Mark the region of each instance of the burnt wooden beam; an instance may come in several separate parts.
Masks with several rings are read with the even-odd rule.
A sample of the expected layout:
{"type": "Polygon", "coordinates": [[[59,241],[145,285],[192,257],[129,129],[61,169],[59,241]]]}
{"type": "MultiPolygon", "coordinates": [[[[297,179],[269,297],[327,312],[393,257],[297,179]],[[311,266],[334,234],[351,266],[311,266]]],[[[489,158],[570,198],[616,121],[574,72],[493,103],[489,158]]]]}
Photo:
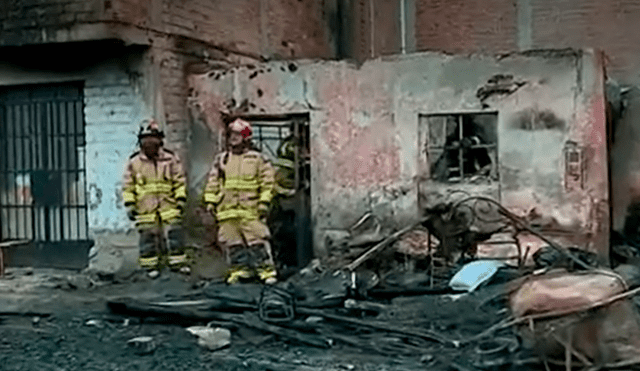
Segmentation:
{"type": "Polygon", "coordinates": [[[298,308],[297,311],[301,314],[317,316],[331,320],[338,321],[364,327],[395,333],[422,338],[428,340],[435,341],[444,344],[452,345],[458,347],[460,342],[448,339],[438,333],[431,331],[402,329],[395,325],[371,321],[365,321],[330,313],[325,311],[307,308],[298,308]]]}
{"type": "Polygon", "coordinates": [[[302,333],[296,330],[284,328],[279,326],[261,321],[255,313],[245,312],[241,314],[221,312],[210,307],[210,302],[197,307],[187,305],[183,306],[175,305],[149,304],[129,298],[120,298],[108,301],[107,306],[115,313],[141,316],[156,317],[162,316],[171,318],[209,321],[213,320],[218,321],[228,322],[247,327],[274,334],[280,337],[285,338],[308,345],[321,348],[329,348],[329,340],[317,335],[302,333]]]}

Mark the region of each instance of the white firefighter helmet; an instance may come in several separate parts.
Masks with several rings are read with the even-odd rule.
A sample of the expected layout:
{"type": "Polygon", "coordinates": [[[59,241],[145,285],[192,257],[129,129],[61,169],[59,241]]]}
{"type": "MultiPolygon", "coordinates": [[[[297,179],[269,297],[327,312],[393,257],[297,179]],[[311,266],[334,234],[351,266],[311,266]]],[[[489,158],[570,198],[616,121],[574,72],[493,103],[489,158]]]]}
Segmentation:
{"type": "Polygon", "coordinates": [[[228,128],[229,132],[236,132],[241,134],[244,140],[251,140],[253,132],[252,127],[250,123],[242,119],[238,118],[229,124],[228,128]]]}
{"type": "Polygon", "coordinates": [[[149,121],[145,120],[140,128],[140,131],[137,138],[141,139],[145,137],[154,136],[160,138],[164,138],[164,132],[159,129],[159,125],[155,119],[150,119],[149,121]]]}

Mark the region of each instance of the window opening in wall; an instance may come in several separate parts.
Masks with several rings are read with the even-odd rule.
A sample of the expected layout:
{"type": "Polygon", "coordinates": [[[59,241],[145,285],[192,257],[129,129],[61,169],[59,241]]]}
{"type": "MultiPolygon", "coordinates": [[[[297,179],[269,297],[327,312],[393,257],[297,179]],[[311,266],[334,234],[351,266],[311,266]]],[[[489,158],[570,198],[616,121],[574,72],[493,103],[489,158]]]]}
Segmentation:
{"type": "Polygon", "coordinates": [[[498,180],[497,151],[498,147],[497,138],[497,113],[442,114],[422,116],[420,121],[421,147],[426,156],[429,169],[430,179],[439,182],[453,183],[474,182],[481,180],[498,180]]]}

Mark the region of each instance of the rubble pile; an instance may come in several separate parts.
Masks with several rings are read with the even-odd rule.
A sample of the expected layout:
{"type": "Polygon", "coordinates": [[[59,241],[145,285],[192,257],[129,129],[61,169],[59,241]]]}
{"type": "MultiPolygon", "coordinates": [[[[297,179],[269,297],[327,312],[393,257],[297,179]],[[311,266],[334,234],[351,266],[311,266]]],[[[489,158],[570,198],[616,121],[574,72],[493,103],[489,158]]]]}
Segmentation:
{"type": "MultiPolygon", "coordinates": [[[[472,206],[460,211],[460,203],[436,207],[422,219],[397,231],[386,231],[377,223],[352,229],[343,243],[351,253],[340,260],[328,261],[313,260],[308,266],[272,285],[249,283],[231,285],[213,280],[195,282],[175,273],[149,279],[143,274],[128,284],[128,296],[122,296],[124,280],[108,286],[101,281],[84,281],[76,277],[56,276],[39,283],[42,288],[72,293],[107,290],[115,295],[106,300],[109,315],[92,312],[90,316],[65,322],[31,309],[25,321],[11,320],[4,321],[21,331],[27,327],[34,337],[60,326],[121,345],[120,353],[172,363],[176,353],[227,361],[229,365],[241,365],[253,358],[260,369],[277,369],[285,359],[289,369],[332,369],[318,361],[322,354],[336,355],[347,369],[369,369],[355,359],[381,359],[403,363],[398,369],[461,370],[632,369],[640,364],[640,321],[634,300],[640,289],[640,271],[636,263],[640,250],[624,236],[616,236],[620,243],[612,243],[611,268],[600,266],[597,255],[581,248],[560,246],[522,220],[495,206],[495,215],[474,215],[472,206]],[[540,239],[542,247],[534,251],[520,248],[516,235],[524,231],[540,239]],[[503,254],[482,255],[496,245],[503,254]],[[299,353],[274,354],[285,348],[299,353]]],[[[13,270],[6,278],[7,282],[19,279],[13,270]]],[[[32,272],[25,272],[22,281],[37,276],[32,272]]],[[[18,350],[22,345],[16,342],[7,345],[18,350]]]]}
{"type": "Polygon", "coordinates": [[[598,267],[595,255],[577,248],[566,248],[556,245],[515,217],[498,208],[504,217],[504,224],[496,229],[496,220],[491,221],[493,232],[478,230],[469,220],[452,218],[455,207],[443,207],[436,218],[431,215],[386,237],[356,237],[357,246],[365,246],[351,262],[340,267],[329,267],[316,260],[283,282],[273,285],[208,283],[196,296],[141,301],[134,298],[116,298],[107,303],[113,312],[128,315],[173,317],[206,323],[208,327],[232,329],[232,336],[242,336],[241,327],[273,336],[262,337],[258,342],[277,339],[321,349],[350,349],[392,356],[417,357],[431,369],[538,369],[559,366],[606,367],[629,366],[637,363],[636,344],[640,345],[640,322],[629,298],[635,294],[623,276],[610,269],[598,267]],[[526,265],[526,253],[518,247],[517,265],[508,265],[508,259],[478,259],[475,247],[480,242],[490,240],[492,233],[510,231],[515,234],[524,229],[538,236],[549,245],[532,254],[533,266],[526,265]]]}

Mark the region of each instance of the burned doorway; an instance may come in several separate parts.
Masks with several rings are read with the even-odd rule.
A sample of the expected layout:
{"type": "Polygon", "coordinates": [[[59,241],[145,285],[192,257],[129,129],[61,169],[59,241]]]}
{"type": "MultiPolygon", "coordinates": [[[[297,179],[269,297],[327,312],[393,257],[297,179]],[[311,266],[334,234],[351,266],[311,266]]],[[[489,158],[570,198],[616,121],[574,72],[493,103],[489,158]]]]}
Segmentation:
{"type": "Polygon", "coordinates": [[[255,148],[265,155],[275,166],[279,161],[279,152],[287,142],[295,143],[292,157],[293,193],[288,196],[277,195],[274,200],[268,222],[272,235],[272,244],[277,262],[282,267],[300,268],[308,264],[313,257],[311,214],[310,169],[309,114],[304,113],[299,114],[271,115],[245,115],[240,117],[252,123],[254,131],[253,135],[255,148]]]}
{"type": "Polygon", "coordinates": [[[88,237],[88,227],[85,168],[85,129],[83,97],[83,83],[14,86],[0,89],[0,240],[30,240],[24,248],[9,249],[6,260],[9,265],[69,268],[82,268],[86,266],[88,250],[92,244],[88,237]]]}

